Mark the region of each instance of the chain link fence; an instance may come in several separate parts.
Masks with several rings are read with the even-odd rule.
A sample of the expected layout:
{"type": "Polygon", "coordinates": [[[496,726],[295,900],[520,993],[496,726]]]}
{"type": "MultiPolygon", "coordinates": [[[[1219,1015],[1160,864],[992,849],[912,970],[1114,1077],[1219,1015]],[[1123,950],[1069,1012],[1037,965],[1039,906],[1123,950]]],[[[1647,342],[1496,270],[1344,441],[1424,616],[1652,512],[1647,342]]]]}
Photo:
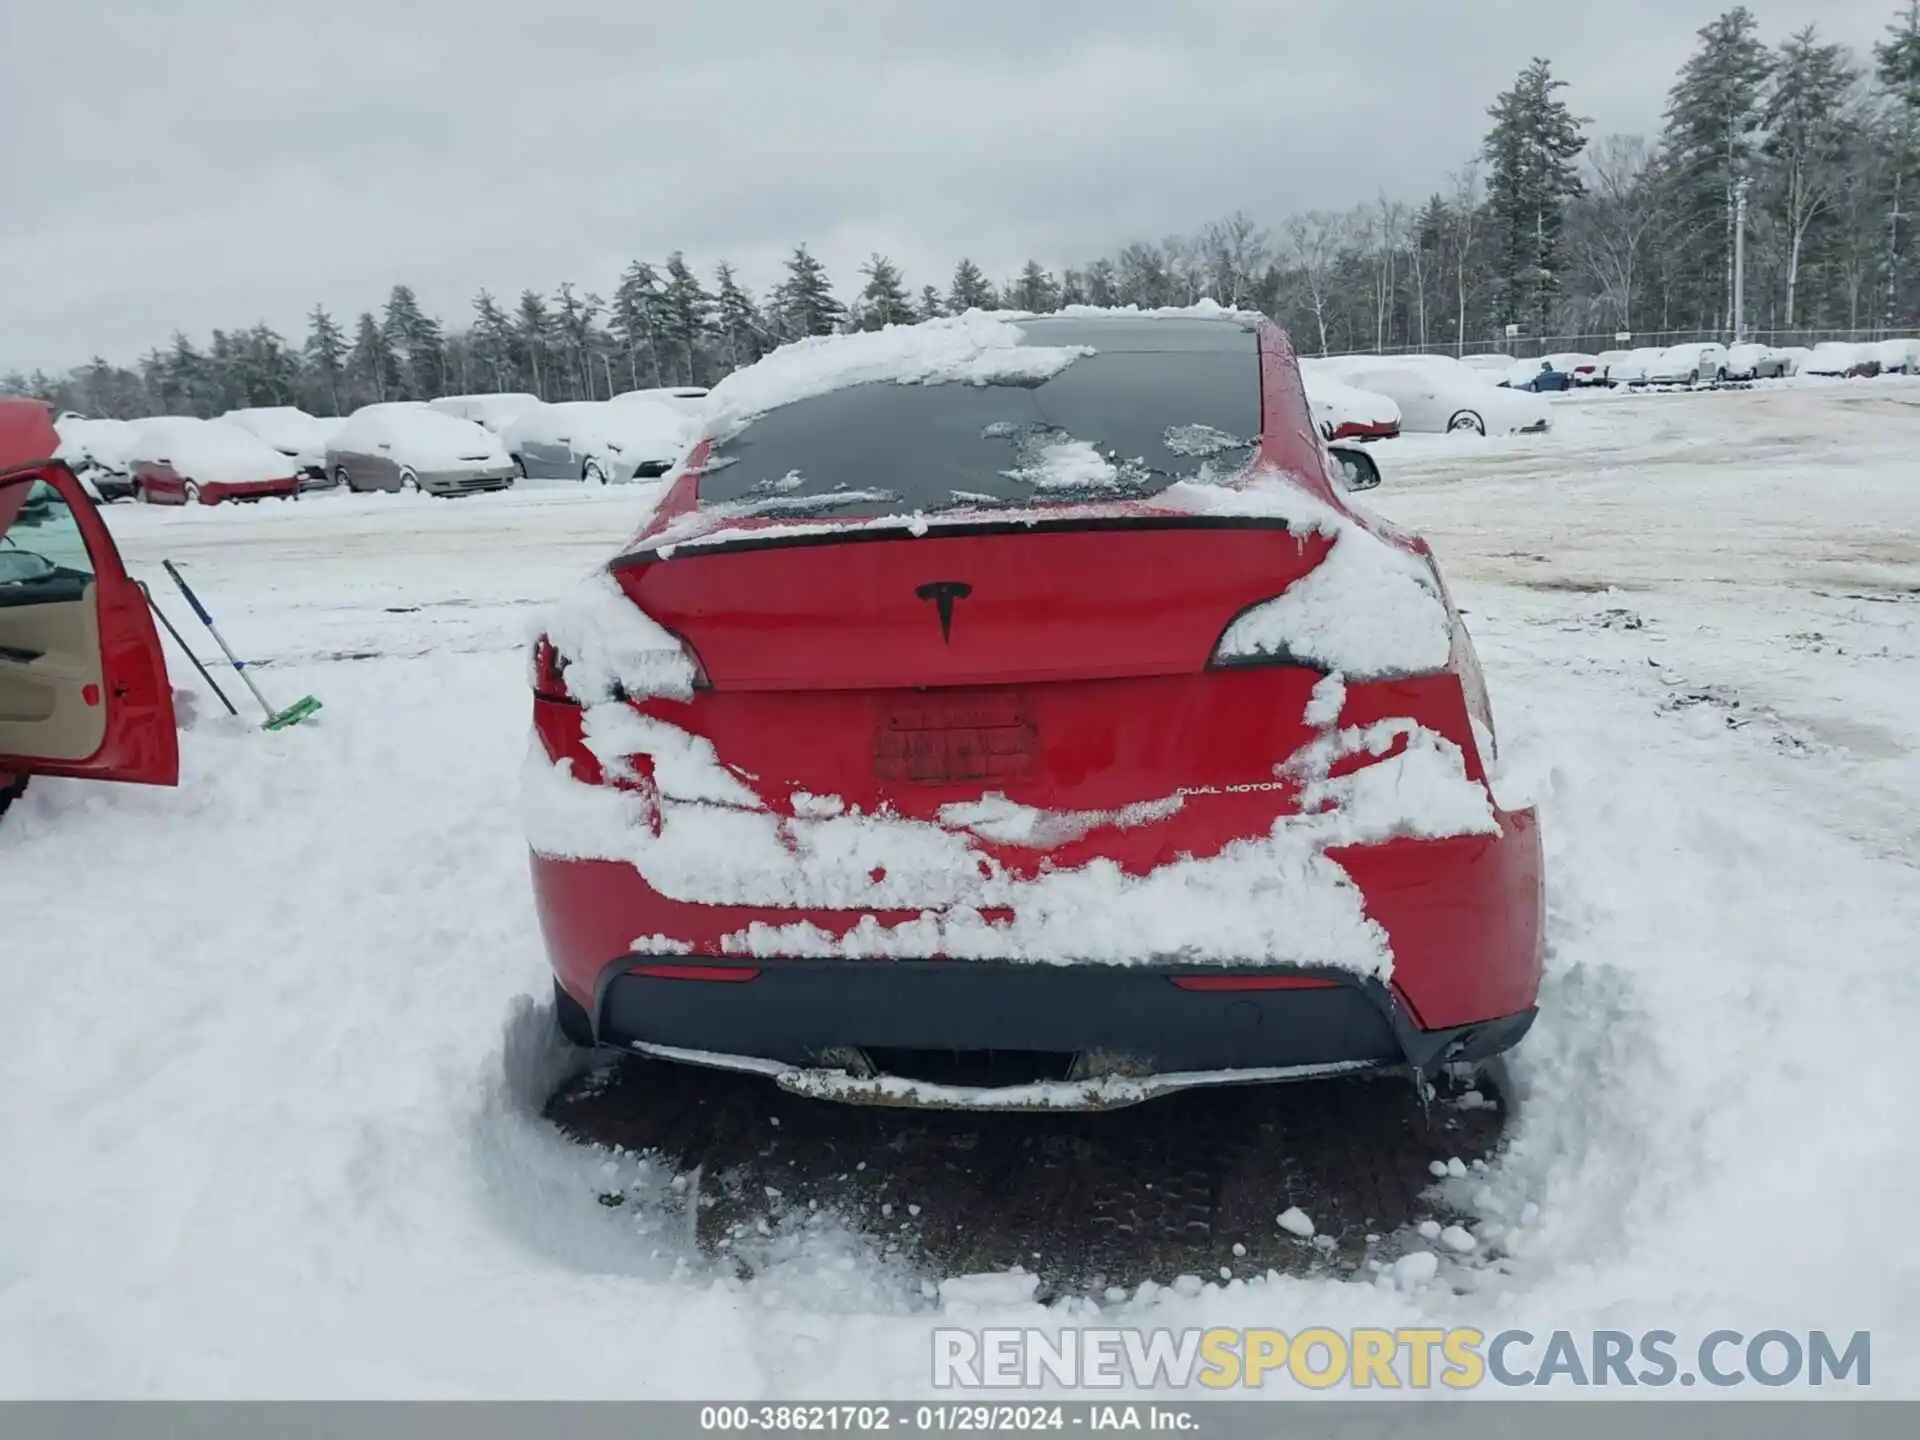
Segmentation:
{"type": "MultiPolygon", "coordinates": [[[[1523,359],[1558,353],[1596,354],[1603,351],[1672,346],[1685,343],[1730,342],[1725,330],[1676,329],[1655,331],[1590,333],[1484,339],[1458,345],[1448,342],[1391,345],[1378,349],[1369,347],[1351,353],[1465,355],[1503,354],[1523,359]]],[[[1801,346],[1809,348],[1822,342],[1863,342],[1920,337],[1920,329],[1875,327],[1848,329],[1818,328],[1750,329],[1745,340],[1773,347],[1801,346]]]]}

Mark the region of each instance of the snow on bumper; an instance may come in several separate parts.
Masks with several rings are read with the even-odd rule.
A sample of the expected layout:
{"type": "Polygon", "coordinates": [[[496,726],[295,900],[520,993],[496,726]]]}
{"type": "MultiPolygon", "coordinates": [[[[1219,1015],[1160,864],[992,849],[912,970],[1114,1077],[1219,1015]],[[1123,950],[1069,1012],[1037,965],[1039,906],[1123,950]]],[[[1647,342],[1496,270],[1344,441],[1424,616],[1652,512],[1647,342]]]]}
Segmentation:
{"type": "MultiPolygon", "coordinates": [[[[940,823],[891,815],[849,813],[827,798],[790,817],[772,811],[715,756],[710,743],[615,702],[588,710],[587,742],[621,786],[582,783],[534,741],[524,775],[525,820],[534,855],[547,861],[604,861],[626,866],[666,901],[738,912],[746,922],[720,938],[718,953],[751,957],[948,958],[1063,964],[1205,963],[1334,966],[1385,980],[1394,970],[1389,940],[1348,872],[1331,853],[1402,839],[1500,835],[1501,825],[1484,784],[1468,779],[1461,749],[1410,720],[1333,730],[1281,767],[1299,786],[1299,812],[1279,815],[1265,835],[1238,840],[1205,857],[1182,856],[1143,875],[1128,875],[1108,859],[1025,877],[1010,873],[974,836],[983,820],[966,806],[940,823]],[[622,758],[640,748],[654,758],[652,779],[638,784],[622,758]],[[1337,762],[1359,755],[1368,761],[1338,778],[1327,778],[1337,762]],[[850,922],[830,929],[807,912],[836,912],[850,922]]],[[[1056,817],[1035,811],[1034,830],[1125,822],[1125,815],[1056,817]]],[[[988,833],[1003,834],[1009,806],[1001,802],[988,833]]],[[[1149,814],[1180,798],[1163,797],[1149,814]]]]}

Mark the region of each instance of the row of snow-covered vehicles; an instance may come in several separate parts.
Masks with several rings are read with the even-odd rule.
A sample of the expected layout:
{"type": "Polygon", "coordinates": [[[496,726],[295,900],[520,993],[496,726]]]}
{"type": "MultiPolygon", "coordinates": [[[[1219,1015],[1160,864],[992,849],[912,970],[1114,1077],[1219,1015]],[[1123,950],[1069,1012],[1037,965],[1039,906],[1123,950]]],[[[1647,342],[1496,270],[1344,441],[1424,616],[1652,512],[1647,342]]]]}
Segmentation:
{"type": "Polygon", "coordinates": [[[1374,440],[1410,431],[1492,434],[1533,432],[1550,428],[1551,418],[1542,394],[1592,387],[1687,387],[1746,382],[1798,375],[1852,378],[1889,374],[1920,374],[1920,339],[1892,339],[1874,342],[1823,342],[1810,348],[1704,342],[1593,353],[1561,352],[1522,360],[1501,353],[1451,357],[1427,355],[1354,355],[1301,359],[1301,369],[1317,426],[1329,440],[1374,440]]]}
{"type": "Polygon", "coordinates": [[[1498,383],[1506,387],[1539,392],[1598,386],[1625,387],[1687,386],[1750,382],[1799,375],[1849,378],[1920,373],[1920,339],[1901,338],[1870,342],[1822,342],[1813,346],[1772,346],[1749,342],[1730,346],[1708,341],[1593,353],[1565,352],[1519,361],[1503,355],[1467,357],[1466,364],[1500,376],[1498,383]]]}
{"type": "Polygon", "coordinates": [[[517,479],[572,480],[604,484],[663,475],[680,455],[701,414],[704,389],[670,387],[630,392],[606,401],[546,403],[529,394],[482,394],[369,404],[343,418],[321,419],[289,405],[235,409],[211,420],[177,415],[111,420],[65,412],[56,419],[61,455],[98,500],[177,505],[296,497],[314,489],[411,491],[446,496],[509,488],[517,479]]]}

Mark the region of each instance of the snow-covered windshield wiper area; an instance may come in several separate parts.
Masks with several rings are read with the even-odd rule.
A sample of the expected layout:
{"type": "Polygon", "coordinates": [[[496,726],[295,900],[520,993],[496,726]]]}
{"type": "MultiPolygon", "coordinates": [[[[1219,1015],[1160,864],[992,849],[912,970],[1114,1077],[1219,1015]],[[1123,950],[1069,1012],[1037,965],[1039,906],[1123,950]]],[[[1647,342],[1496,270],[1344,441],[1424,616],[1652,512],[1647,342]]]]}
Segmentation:
{"type": "Polygon", "coordinates": [[[1242,470],[1254,457],[1260,425],[1256,340],[1250,332],[1220,326],[1218,349],[1100,350],[1040,382],[919,385],[866,382],[807,398],[760,415],[713,446],[699,489],[702,511],[736,516],[864,519],[891,515],[1146,498],[1179,481],[1224,478],[1242,470]]]}

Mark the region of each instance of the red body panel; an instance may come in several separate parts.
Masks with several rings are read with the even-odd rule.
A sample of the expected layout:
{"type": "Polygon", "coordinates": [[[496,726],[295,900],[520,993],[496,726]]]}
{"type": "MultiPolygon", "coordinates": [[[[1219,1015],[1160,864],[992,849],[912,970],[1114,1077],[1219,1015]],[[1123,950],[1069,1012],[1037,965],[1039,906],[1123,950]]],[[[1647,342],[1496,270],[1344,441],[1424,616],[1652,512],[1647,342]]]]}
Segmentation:
{"type": "MultiPolygon", "coordinates": [[[[155,504],[182,505],[189,503],[187,484],[193,477],[180,475],[169,463],[138,461],[130,467],[136,496],[155,504]]],[[[296,475],[249,482],[198,482],[199,503],[209,505],[229,500],[252,500],[275,497],[288,498],[298,496],[300,481],[296,475]]]]}
{"type": "Polygon", "coordinates": [[[1297,537],[1278,527],[1167,531],[1143,527],[1020,535],[935,534],[745,552],[686,552],[670,562],[622,567],[618,578],[642,610],[691,644],[716,689],[794,691],[910,686],[962,686],[1161,675],[1194,676],[1204,669],[1222,630],[1242,609],[1271,598],[1320,562],[1332,543],[1320,535],[1297,537]],[[934,606],[915,592],[922,581],[962,575],[971,589],[942,640],[934,606]]]}
{"type": "Polygon", "coordinates": [[[143,592],[127,572],[110,532],[79,482],[63,464],[46,461],[59,442],[48,413],[37,402],[0,400],[0,534],[9,526],[25,499],[29,485],[4,486],[5,479],[28,473],[52,486],[67,504],[81,532],[94,573],[107,727],[101,746],[83,762],[49,761],[30,756],[0,755],[0,773],[56,775],[172,786],[178,783],[178,742],[171,687],[160,641],[143,592]]]}
{"type": "Polygon", "coordinates": [[[1398,423],[1346,421],[1336,428],[1329,439],[1335,441],[1346,439],[1370,440],[1396,437],[1401,432],[1398,423]]]}
{"type": "MultiPolygon", "coordinates": [[[[1142,501],[1076,506],[1073,529],[996,525],[911,536],[860,522],[807,522],[828,533],[795,538],[760,520],[714,519],[726,541],[702,550],[697,478],[703,446],[612,572],[641,610],[686,642],[707,682],[690,699],[637,702],[643,712],[704,740],[775,814],[792,814],[795,792],[837,796],[862,810],[930,821],[944,806],[993,793],[1047,811],[1108,811],[1180,795],[1178,810],[1126,828],[1104,827],[1044,848],[974,841],[1015,878],[1102,861],[1139,876],[1180,857],[1206,858],[1298,811],[1297,785],[1275,771],[1317,736],[1304,714],[1320,673],[1284,665],[1208,668],[1221,633],[1241,611],[1277,595],[1323,560],[1331,541],[1260,521],[1202,520],[1142,501]],[[950,580],[970,587],[947,626],[936,620],[928,584],[950,580]]],[[[1528,1011],[1535,1001],[1542,965],[1542,853],[1533,812],[1497,813],[1500,834],[1392,841],[1327,852],[1353,879],[1393,949],[1392,989],[1415,1026],[1437,1031],[1528,1011]]],[[[756,924],[808,923],[840,936],[865,919],[903,925],[919,912],[692,903],[660,894],[627,863],[535,857],[532,866],[538,911],[557,979],[589,1007],[607,970],[652,935],[684,945],[694,959],[723,957],[722,937],[756,924]]],[[[1269,325],[1261,331],[1262,459],[1386,542],[1425,556],[1425,542],[1348,505],[1319,439],[1287,338],[1269,325]]],[[[1492,727],[1477,661],[1456,612],[1454,649],[1435,674],[1346,687],[1341,726],[1409,716],[1461,748],[1470,782],[1486,783],[1469,715],[1492,727]]],[[[536,699],[535,726],[549,758],[570,760],[577,780],[606,783],[582,736],[583,712],[565,698],[536,699]]],[[[1279,973],[1264,988],[1325,989],[1279,973]]],[[[1335,767],[1335,776],[1379,758],[1362,754],[1335,767]]],[[[752,989],[746,967],[727,990],[752,989]]],[[[756,955],[762,972],[783,961],[756,955]]]]}

